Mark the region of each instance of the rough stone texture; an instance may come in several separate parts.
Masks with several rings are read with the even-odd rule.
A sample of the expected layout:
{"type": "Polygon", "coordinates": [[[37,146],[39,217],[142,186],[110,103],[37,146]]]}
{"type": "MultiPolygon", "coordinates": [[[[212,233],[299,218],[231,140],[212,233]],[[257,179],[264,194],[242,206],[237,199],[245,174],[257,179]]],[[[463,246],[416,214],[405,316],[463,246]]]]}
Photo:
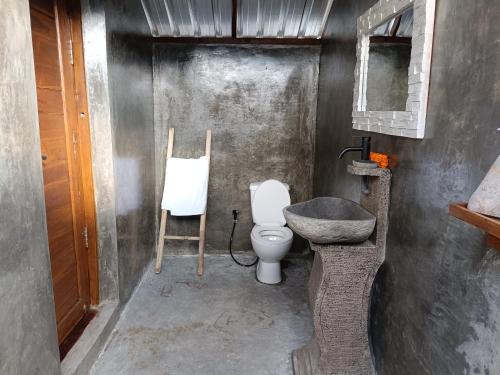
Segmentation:
{"type": "Polygon", "coordinates": [[[474,211],[484,214],[500,218],[500,155],[496,160],[479,186],[469,200],[468,208],[474,211]]]}
{"type": "Polygon", "coordinates": [[[154,158],[152,55],[152,47],[150,39],[150,31],[140,2],[134,1],[109,0],[106,4],[106,22],[108,53],[109,95],[110,95],[115,191],[119,279],[119,295],[121,304],[126,302],[139,281],[153,255],[155,239],[154,158]]]}
{"type": "Polygon", "coordinates": [[[28,1],[6,0],[0,6],[0,103],[0,220],[1,226],[0,234],[0,375],[14,375],[59,374],[59,360],[47,238],[41,156],[38,123],[29,6],[28,1]]]}
{"type": "Polygon", "coordinates": [[[314,335],[309,344],[293,352],[293,366],[295,375],[367,375],[375,373],[369,342],[368,321],[372,284],[379,268],[384,261],[389,203],[390,181],[390,170],[378,169],[379,170],[349,167],[349,172],[353,174],[367,176],[369,192],[361,195],[360,204],[377,217],[377,227],[369,240],[361,244],[344,245],[340,244],[323,245],[311,242],[311,249],[316,253],[309,283],[309,297],[313,315],[314,327],[314,335]]]}
{"type": "MultiPolygon", "coordinates": [[[[105,350],[93,368],[92,375],[125,374],[143,375],[152,374],[191,375],[195,374],[234,375],[291,375],[290,351],[304,344],[312,332],[311,319],[306,297],[306,290],[309,261],[304,259],[283,262],[286,279],[282,284],[272,286],[260,283],[255,278],[255,270],[239,267],[227,256],[209,256],[206,260],[206,272],[202,279],[195,275],[196,257],[165,257],[165,271],[156,276],[151,268],[126,308],[105,350]]],[[[248,261],[252,257],[243,257],[243,261],[248,261]]]]}
{"type": "MultiPolygon", "coordinates": [[[[232,219],[232,209],[240,210],[239,225],[235,234],[234,249],[251,250],[250,234],[252,226],[249,185],[253,182],[274,178],[291,185],[291,202],[303,201],[311,198],[315,131],[317,82],[319,47],[229,46],[187,46],[156,44],[154,48],[154,76],[155,98],[156,178],[157,209],[163,189],[168,127],[175,127],[174,156],[185,157],[197,157],[204,154],[205,130],[212,127],[213,135],[207,218],[207,252],[227,251],[232,219]]],[[[171,233],[198,233],[198,219],[174,218],[167,224],[171,233]]],[[[166,252],[186,252],[187,244],[178,241],[167,243],[166,252]]],[[[295,239],[295,251],[303,250],[307,243],[295,239]]],[[[197,251],[194,242],[190,251],[197,251]]]]}
{"type": "MultiPolygon", "coordinates": [[[[378,372],[384,375],[418,375],[495,374],[500,373],[500,356],[498,352],[500,332],[500,254],[485,247],[484,233],[448,215],[447,207],[450,202],[467,201],[498,155],[500,139],[497,129],[500,116],[500,50],[497,45],[500,34],[500,3],[484,0],[464,3],[457,0],[438,0],[437,4],[430,92],[425,139],[420,141],[370,133],[373,151],[396,155],[400,164],[393,171],[390,215],[385,264],[381,268],[376,281],[371,316],[371,331],[378,372]]],[[[356,48],[356,18],[376,2],[367,0],[335,0],[323,42],[320,67],[314,196],[330,195],[356,199],[354,187],[361,183],[360,178],[346,174],[345,166],[350,160],[338,161],[337,157],[341,149],[352,143],[352,135],[367,135],[353,130],[351,110],[356,48]]]]}
{"type": "Polygon", "coordinates": [[[349,243],[357,243],[365,241],[372,233],[375,226],[376,219],[374,215],[360,207],[357,203],[339,198],[329,197],[321,197],[286,207],[283,211],[288,226],[295,232],[311,242],[323,244],[351,242],[349,243]]]}

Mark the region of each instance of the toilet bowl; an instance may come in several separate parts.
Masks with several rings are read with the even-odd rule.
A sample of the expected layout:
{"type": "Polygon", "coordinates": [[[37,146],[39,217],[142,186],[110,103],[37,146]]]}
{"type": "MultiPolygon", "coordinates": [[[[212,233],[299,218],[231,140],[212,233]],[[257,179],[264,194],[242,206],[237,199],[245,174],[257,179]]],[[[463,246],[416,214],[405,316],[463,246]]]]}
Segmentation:
{"type": "Polygon", "coordinates": [[[288,185],[282,183],[276,180],[268,180],[261,183],[254,183],[250,185],[251,195],[252,215],[255,225],[251,232],[251,241],[253,248],[259,259],[256,272],[257,279],[261,282],[268,284],[275,284],[281,282],[281,269],[280,262],[286,255],[292,246],[293,234],[291,230],[285,226],[286,222],[283,215],[283,208],[290,205],[290,197],[288,191],[288,185]]]}

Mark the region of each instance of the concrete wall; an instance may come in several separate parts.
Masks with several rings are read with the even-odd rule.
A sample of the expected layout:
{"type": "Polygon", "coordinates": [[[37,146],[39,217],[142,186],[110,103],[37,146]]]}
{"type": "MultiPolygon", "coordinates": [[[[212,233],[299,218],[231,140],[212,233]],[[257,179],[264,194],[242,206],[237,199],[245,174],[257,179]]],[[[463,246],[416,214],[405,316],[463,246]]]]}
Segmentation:
{"type": "MultiPolygon", "coordinates": [[[[482,232],[448,215],[448,202],[467,201],[500,151],[500,134],[497,130],[500,113],[500,50],[497,43],[500,38],[500,3],[484,0],[464,3],[458,0],[438,0],[437,5],[430,93],[425,140],[418,140],[393,137],[372,133],[374,150],[397,155],[400,165],[394,169],[386,260],[378,277],[372,309],[372,332],[377,366],[380,374],[409,375],[434,374],[500,374],[500,254],[486,248],[482,232]]],[[[346,173],[346,166],[350,159],[339,161],[336,156],[343,147],[359,143],[351,136],[363,134],[351,130],[352,93],[354,85],[356,18],[374,4],[373,0],[335,0],[329,20],[320,63],[318,114],[314,190],[315,196],[330,195],[354,198],[359,194],[359,179],[346,173]]]]}
{"type": "Polygon", "coordinates": [[[152,48],[150,38],[150,31],[140,1],[108,0],[106,11],[107,49],[108,74],[111,114],[115,192],[119,282],[119,295],[121,304],[126,302],[140,279],[153,254],[155,241],[154,194],[155,173],[154,168],[153,90],[152,71],[152,48]]]}
{"type": "MultiPolygon", "coordinates": [[[[99,232],[101,299],[116,299],[118,283],[121,303],[126,302],[152,256],[154,245],[154,151],[151,45],[149,38],[149,30],[140,2],[130,2],[83,0],[86,61],[91,116],[94,166],[99,232]],[[119,265],[119,284],[116,276],[119,265]]],[[[60,370],[47,238],[35,89],[35,84],[28,1],[6,1],[0,9],[0,103],[0,157],[3,163],[0,169],[0,216],[3,227],[0,235],[0,374],[59,374],[60,370]]]]}
{"type": "Polygon", "coordinates": [[[406,111],[406,103],[408,96],[408,72],[411,55],[411,45],[404,44],[378,43],[370,43],[366,93],[367,105],[366,111],[406,111]]]}
{"type": "MultiPolygon", "coordinates": [[[[168,127],[175,127],[174,157],[196,157],[204,155],[205,130],[210,127],[213,131],[212,155],[207,214],[207,252],[226,251],[232,224],[232,209],[240,209],[240,222],[235,235],[234,249],[251,250],[250,233],[252,226],[249,186],[251,182],[273,178],[290,184],[292,201],[306,200],[312,196],[312,183],[319,47],[184,46],[156,44],[154,48],[155,130],[156,145],[157,208],[161,199],[163,184],[168,127]]],[[[197,233],[198,219],[176,219],[169,222],[169,230],[174,233],[197,233]]],[[[186,251],[188,244],[172,243],[166,251],[186,251]]],[[[296,242],[295,247],[301,250],[306,246],[303,242],[296,242]]]]}
{"type": "Polygon", "coordinates": [[[56,330],[46,226],[40,145],[35,90],[35,80],[28,1],[8,0],[2,2],[0,10],[0,92],[0,222],[2,226],[0,236],[0,374],[7,375],[56,374],[60,373],[56,330]]]}
{"type": "Polygon", "coordinates": [[[116,215],[115,185],[113,159],[113,134],[111,124],[111,115],[108,76],[107,55],[105,2],[101,0],[82,0],[82,23],[84,46],[84,56],[90,124],[92,152],[92,168],[94,184],[94,195],[96,211],[96,222],[98,242],[98,249],[100,301],[111,300],[115,301],[119,300],[117,234],[116,215]]]}
{"type": "Polygon", "coordinates": [[[98,227],[101,300],[118,300],[124,304],[140,279],[153,254],[155,237],[154,232],[154,144],[152,66],[152,48],[149,28],[140,2],[111,0],[82,0],[86,74],[92,135],[93,166],[98,227]]]}

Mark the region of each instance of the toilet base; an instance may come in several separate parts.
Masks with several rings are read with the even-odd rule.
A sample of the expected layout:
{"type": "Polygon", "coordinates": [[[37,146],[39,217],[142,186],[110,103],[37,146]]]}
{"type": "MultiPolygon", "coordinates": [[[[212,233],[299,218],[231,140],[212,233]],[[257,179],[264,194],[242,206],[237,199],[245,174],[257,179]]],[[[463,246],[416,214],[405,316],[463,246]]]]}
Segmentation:
{"type": "Polygon", "coordinates": [[[276,284],[282,282],[281,274],[281,270],[280,261],[276,262],[265,262],[259,259],[256,270],[256,276],[259,281],[263,283],[270,284],[276,284]]]}

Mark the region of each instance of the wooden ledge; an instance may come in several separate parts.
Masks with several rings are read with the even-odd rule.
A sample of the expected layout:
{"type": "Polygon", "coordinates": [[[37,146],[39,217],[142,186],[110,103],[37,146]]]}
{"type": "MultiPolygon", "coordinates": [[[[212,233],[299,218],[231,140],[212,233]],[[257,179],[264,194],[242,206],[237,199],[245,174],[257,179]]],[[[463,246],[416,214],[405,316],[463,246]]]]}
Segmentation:
{"type": "Polygon", "coordinates": [[[152,43],[179,44],[194,44],[209,45],[213,44],[222,45],[282,45],[289,46],[293,45],[300,46],[314,46],[321,45],[321,39],[313,38],[254,38],[240,37],[236,38],[230,37],[152,37],[152,43]]]}
{"type": "Polygon", "coordinates": [[[498,219],[475,212],[467,208],[467,203],[453,203],[449,205],[449,213],[453,216],[478,228],[484,231],[488,234],[487,243],[488,246],[500,251],[500,219],[498,219]]]}

